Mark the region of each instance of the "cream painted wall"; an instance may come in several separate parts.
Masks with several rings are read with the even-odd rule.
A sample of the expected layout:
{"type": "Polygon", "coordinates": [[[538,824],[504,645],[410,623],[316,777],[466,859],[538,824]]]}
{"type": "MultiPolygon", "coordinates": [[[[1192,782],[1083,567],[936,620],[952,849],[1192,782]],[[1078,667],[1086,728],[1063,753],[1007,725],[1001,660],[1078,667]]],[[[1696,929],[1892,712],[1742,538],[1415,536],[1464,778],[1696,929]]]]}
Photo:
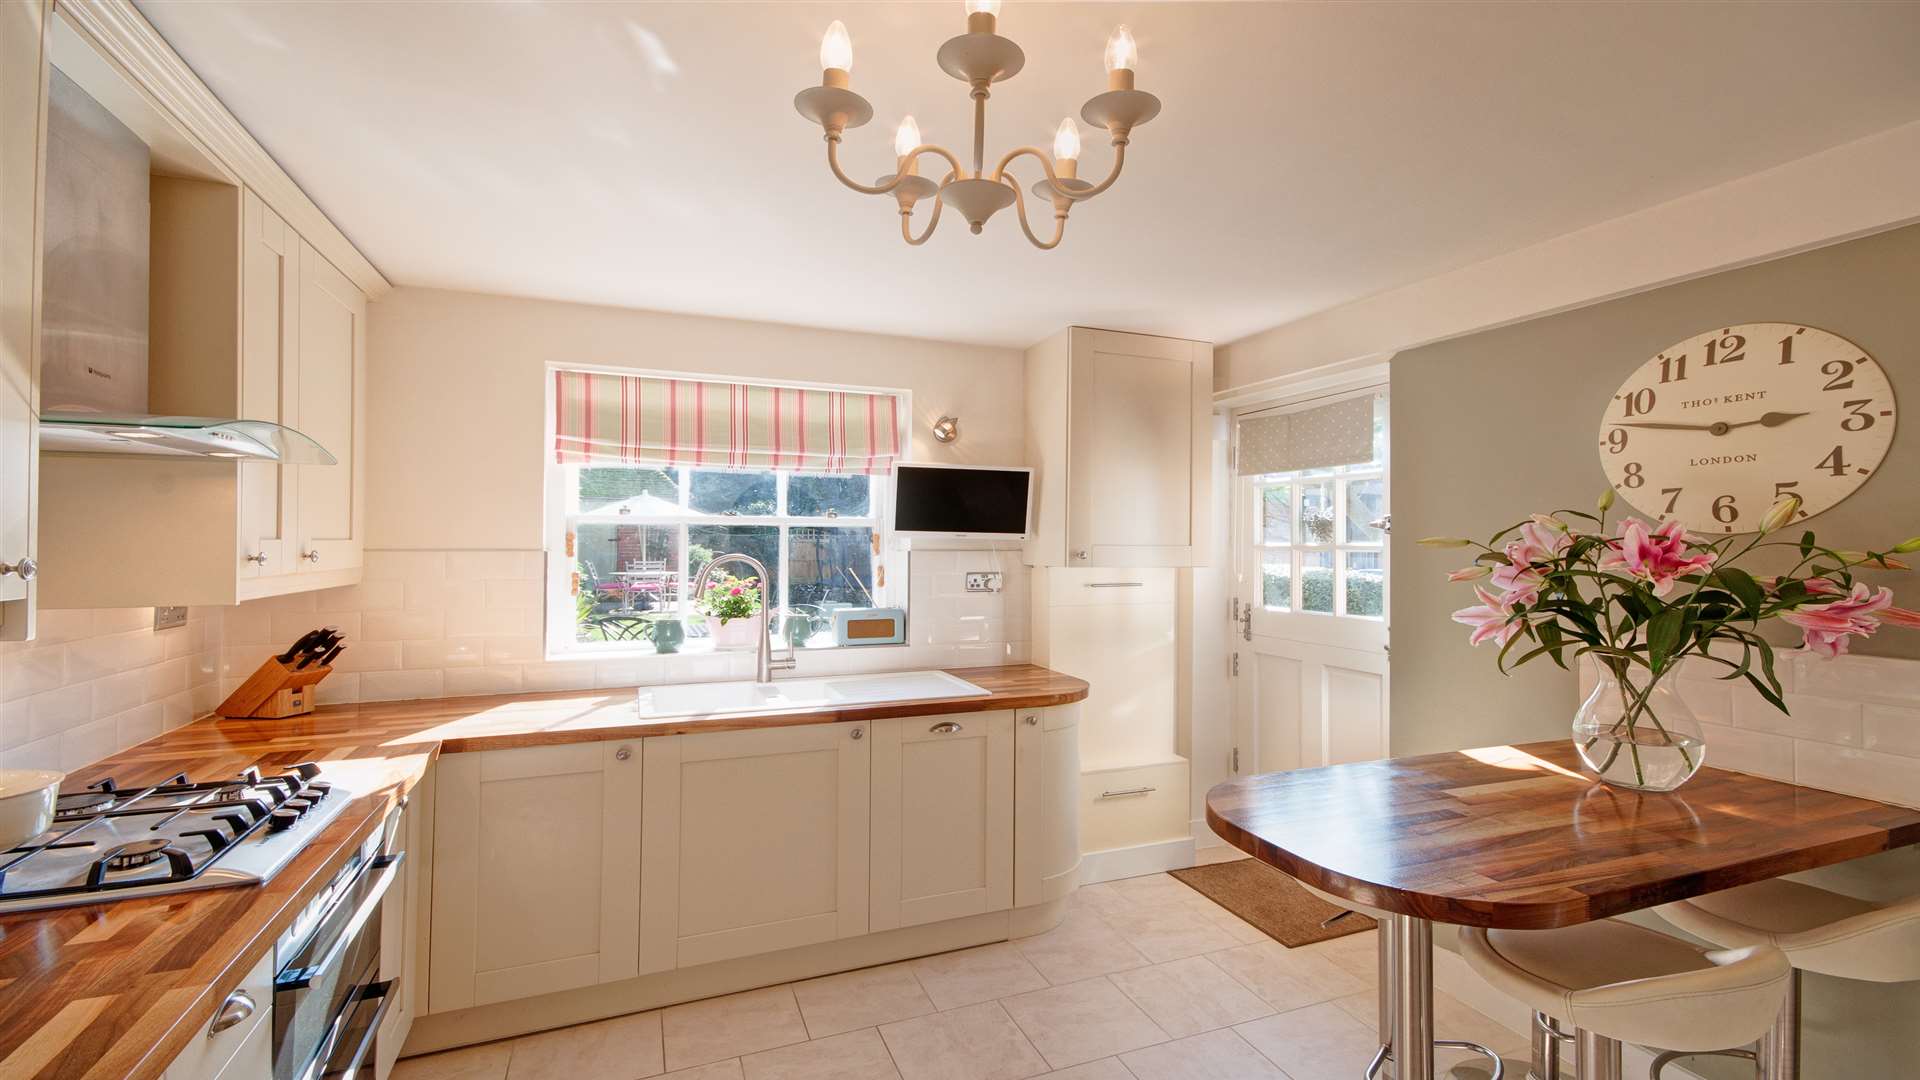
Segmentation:
{"type": "Polygon", "coordinates": [[[450,291],[398,288],[371,307],[369,341],[369,460],[377,463],[369,478],[367,546],[371,549],[539,549],[547,398],[544,365],[554,362],[907,389],[912,392],[913,459],[1008,466],[1023,463],[1023,358],[1016,350],[450,291]],[[932,441],[927,429],[943,412],[961,417],[962,438],[950,448],[932,441]]]}

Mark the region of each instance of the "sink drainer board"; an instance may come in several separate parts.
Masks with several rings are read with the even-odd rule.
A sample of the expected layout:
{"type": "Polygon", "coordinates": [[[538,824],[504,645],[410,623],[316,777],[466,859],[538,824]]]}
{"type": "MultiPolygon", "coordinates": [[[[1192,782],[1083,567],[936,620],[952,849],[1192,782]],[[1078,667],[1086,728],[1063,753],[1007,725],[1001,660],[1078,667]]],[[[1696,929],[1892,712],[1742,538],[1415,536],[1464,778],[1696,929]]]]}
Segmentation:
{"type": "Polygon", "coordinates": [[[1315,897],[1287,875],[1251,858],[1169,871],[1171,875],[1289,948],[1328,940],[1375,928],[1373,919],[1353,912],[1327,925],[1322,925],[1344,910],[1315,897]]]}
{"type": "Polygon", "coordinates": [[[781,680],[766,685],[750,682],[701,683],[644,687],[637,692],[638,708],[643,718],[697,715],[720,715],[906,701],[990,696],[991,692],[944,671],[930,670],[781,680]]]}

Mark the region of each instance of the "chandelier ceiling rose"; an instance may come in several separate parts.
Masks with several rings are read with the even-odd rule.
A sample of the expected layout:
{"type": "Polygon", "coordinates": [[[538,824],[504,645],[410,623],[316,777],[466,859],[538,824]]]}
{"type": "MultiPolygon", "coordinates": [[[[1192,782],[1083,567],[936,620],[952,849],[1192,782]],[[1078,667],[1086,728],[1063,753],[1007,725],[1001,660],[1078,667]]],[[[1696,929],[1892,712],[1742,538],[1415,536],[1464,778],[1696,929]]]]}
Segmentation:
{"type": "Polygon", "coordinates": [[[1071,116],[1062,120],[1050,155],[1031,145],[1011,150],[990,170],[985,167],[985,111],[992,84],[1014,77],[1024,66],[1025,54],[1015,42],[996,33],[1000,0],[966,0],[968,32],[943,42],[935,57],[943,71],[967,84],[975,107],[971,170],[949,149],[922,141],[913,117],[904,118],[895,136],[896,171],[866,186],[849,178],[840,166],[838,150],[846,130],[866,125],[873,117],[872,105],[849,87],[853,45],[844,25],[836,20],[829,27],[820,46],[821,84],[801,90],[793,101],[800,115],[823,129],[830,172],[845,186],[864,195],[891,195],[900,211],[902,237],[910,246],[924,243],[938,225],[942,209],[951,206],[977,235],[994,213],[1013,205],[1023,233],[1034,246],[1048,251],[1060,244],[1071,207],[1105,192],[1119,177],[1132,130],[1156,118],[1161,108],[1158,97],[1134,87],[1137,47],[1125,25],[1116,28],[1105,49],[1109,88],[1085,102],[1080,112],[1084,122],[1107,131],[1115,155],[1109,175],[1096,184],[1077,177],[1080,136],[1071,116]],[[1022,186],[1008,168],[1020,156],[1033,156],[1045,175],[1030,190],[1052,207],[1055,223],[1051,240],[1041,241],[1029,225],[1022,186]],[[931,198],[935,205],[924,229],[916,236],[910,219],[917,204],[931,198]],[[942,158],[946,169],[938,183],[921,172],[922,157],[942,158]]]}

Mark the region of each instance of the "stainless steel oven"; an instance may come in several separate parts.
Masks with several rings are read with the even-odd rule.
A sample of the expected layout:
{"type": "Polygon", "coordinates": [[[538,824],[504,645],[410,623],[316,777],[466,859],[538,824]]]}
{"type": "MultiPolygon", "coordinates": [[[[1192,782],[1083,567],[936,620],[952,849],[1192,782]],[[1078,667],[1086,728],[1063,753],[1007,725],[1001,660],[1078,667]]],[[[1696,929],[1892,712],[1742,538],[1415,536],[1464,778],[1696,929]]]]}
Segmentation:
{"type": "Polygon", "coordinates": [[[355,852],[342,869],[276,942],[273,1013],[273,1080],[373,1080],[374,1045],[381,1022],[396,996],[397,980],[380,981],[381,910],[385,896],[398,877],[404,853],[393,849],[400,817],[398,809],[355,852]]]}

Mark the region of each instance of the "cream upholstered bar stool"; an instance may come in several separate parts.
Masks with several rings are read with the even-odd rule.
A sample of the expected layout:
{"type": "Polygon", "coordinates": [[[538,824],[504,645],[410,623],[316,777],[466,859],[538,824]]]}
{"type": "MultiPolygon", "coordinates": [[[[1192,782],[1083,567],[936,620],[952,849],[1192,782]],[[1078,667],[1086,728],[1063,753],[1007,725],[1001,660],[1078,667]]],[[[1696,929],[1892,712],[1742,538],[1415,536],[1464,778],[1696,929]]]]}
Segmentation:
{"type": "MultiPolygon", "coordinates": [[[[1395,1023],[1394,1003],[1398,998],[1393,985],[1399,969],[1395,954],[1401,946],[1394,929],[1396,925],[1391,913],[1329,894],[1296,879],[1301,886],[1314,896],[1348,913],[1365,915],[1374,919],[1378,927],[1376,945],[1378,969],[1378,1015],[1379,1047],[1363,1073],[1363,1080],[1375,1080],[1386,1066],[1394,1061],[1393,1047],[1395,1023]]],[[[1504,1080],[1504,1063],[1499,1054],[1484,1045],[1462,1040],[1433,1039],[1433,1046],[1464,1050],[1487,1057],[1492,1065],[1489,1080],[1504,1080]]]]}
{"type": "MultiPolygon", "coordinates": [[[[1626,1042],[1672,1050],[1715,1050],[1754,1042],[1771,1028],[1791,982],[1792,968],[1782,951],[1764,944],[1736,950],[1708,951],[1675,937],[1617,920],[1603,920],[1555,930],[1492,930],[1463,926],[1460,939],[1463,958],[1490,984],[1539,1013],[1572,1025],[1576,1080],[1621,1080],[1621,1045],[1626,1042]]],[[[1554,1058],[1536,1037],[1531,1078],[1556,1080],[1554,1058]]]]}
{"type": "MultiPolygon", "coordinates": [[[[1807,971],[1843,978],[1882,983],[1920,981],[1920,896],[1882,905],[1785,879],[1774,879],[1657,907],[1655,911],[1668,922],[1696,936],[1727,948],[1768,944],[1781,950],[1795,969],[1774,1028],[1761,1043],[1757,1058],[1764,1080],[1796,1080],[1799,1074],[1800,972],[1807,971]]],[[[1667,1061],[1684,1054],[1669,1053],[1656,1060],[1656,1073],[1667,1061]]]]}

